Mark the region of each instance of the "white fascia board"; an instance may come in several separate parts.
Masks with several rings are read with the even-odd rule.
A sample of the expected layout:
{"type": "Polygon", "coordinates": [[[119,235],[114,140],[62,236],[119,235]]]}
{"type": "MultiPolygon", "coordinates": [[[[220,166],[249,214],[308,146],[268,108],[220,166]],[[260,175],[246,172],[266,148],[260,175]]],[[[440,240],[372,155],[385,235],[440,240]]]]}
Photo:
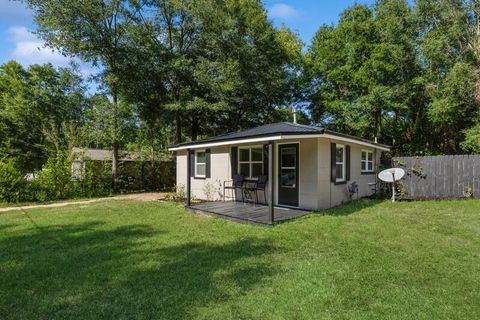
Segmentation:
{"type": "Polygon", "coordinates": [[[220,146],[231,145],[244,144],[261,142],[277,140],[281,140],[283,136],[268,136],[270,137],[251,138],[247,139],[233,140],[207,143],[191,145],[170,148],[167,150],[171,151],[175,151],[191,149],[196,149],[213,147],[220,146]]]}
{"type": "Polygon", "coordinates": [[[322,137],[340,141],[342,141],[357,144],[374,148],[384,151],[390,151],[390,148],[374,144],[366,142],[339,136],[328,134],[323,134],[322,137]]]}
{"type": "Polygon", "coordinates": [[[302,139],[311,138],[325,138],[337,140],[370,147],[371,148],[375,148],[384,151],[390,151],[389,148],[366,142],[339,136],[328,134],[305,134],[303,135],[281,135],[264,137],[235,140],[224,141],[182,146],[178,147],[169,148],[168,151],[175,151],[191,149],[197,149],[229,145],[249,144],[261,142],[284,140],[302,139]]]}

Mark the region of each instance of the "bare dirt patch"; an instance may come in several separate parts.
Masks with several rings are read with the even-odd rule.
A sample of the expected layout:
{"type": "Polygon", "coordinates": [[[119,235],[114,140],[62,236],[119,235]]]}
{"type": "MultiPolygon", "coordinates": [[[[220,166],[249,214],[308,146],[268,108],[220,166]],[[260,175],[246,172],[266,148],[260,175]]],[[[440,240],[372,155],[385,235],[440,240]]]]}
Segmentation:
{"type": "Polygon", "coordinates": [[[111,197],[104,198],[100,198],[84,200],[78,200],[64,201],[46,204],[25,205],[25,206],[18,205],[16,206],[0,208],[0,213],[10,211],[17,211],[29,209],[42,208],[49,208],[62,207],[70,205],[86,205],[100,201],[113,199],[116,200],[123,200],[146,201],[163,201],[165,198],[165,194],[156,192],[149,193],[139,193],[135,194],[119,195],[111,197]]]}

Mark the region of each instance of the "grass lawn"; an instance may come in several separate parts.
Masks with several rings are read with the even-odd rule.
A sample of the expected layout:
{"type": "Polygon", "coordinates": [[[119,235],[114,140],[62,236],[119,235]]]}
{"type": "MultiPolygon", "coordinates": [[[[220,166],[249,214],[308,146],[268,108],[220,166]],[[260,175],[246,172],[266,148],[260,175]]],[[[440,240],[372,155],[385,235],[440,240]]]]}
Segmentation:
{"type": "Polygon", "coordinates": [[[314,214],[270,228],[238,224],[220,219],[188,213],[178,204],[107,200],[88,205],[5,213],[0,214],[0,319],[250,319],[478,319],[480,315],[480,200],[433,202],[400,202],[395,204],[365,200],[318,214],[314,214]]]}

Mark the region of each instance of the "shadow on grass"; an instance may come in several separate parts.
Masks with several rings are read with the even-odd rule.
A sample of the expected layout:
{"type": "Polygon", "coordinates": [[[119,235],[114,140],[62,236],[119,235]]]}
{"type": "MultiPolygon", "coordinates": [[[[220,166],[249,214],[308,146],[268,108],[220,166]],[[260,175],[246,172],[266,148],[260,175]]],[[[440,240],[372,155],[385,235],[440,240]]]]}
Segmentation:
{"type": "Polygon", "coordinates": [[[44,318],[120,319],[143,318],[181,319],[188,317],[199,307],[204,307],[245,294],[275,272],[261,256],[271,253],[276,249],[262,240],[248,238],[242,240],[217,244],[202,242],[174,243],[168,234],[145,225],[133,225],[111,229],[100,221],[76,225],[44,226],[39,229],[29,229],[24,232],[0,239],[0,319],[44,318]]]}
{"type": "Polygon", "coordinates": [[[15,227],[18,225],[12,224],[4,224],[0,225],[0,232],[7,231],[7,230],[15,227]]]}
{"type": "Polygon", "coordinates": [[[317,212],[317,214],[329,216],[347,216],[358,212],[364,209],[375,206],[383,202],[382,200],[363,198],[364,199],[354,200],[348,203],[340,205],[336,207],[322,211],[317,212]]]}

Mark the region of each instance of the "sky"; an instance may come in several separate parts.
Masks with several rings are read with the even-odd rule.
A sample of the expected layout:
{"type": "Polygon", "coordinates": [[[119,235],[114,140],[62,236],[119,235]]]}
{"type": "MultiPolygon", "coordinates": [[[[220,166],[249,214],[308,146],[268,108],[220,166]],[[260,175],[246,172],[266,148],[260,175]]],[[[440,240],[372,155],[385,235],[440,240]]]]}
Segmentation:
{"type": "MultiPolygon", "coordinates": [[[[26,8],[22,1],[0,0],[0,65],[12,59],[17,61],[24,66],[35,64],[51,63],[57,67],[69,66],[70,59],[63,56],[59,53],[45,47],[42,41],[35,36],[31,31],[35,30],[32,12],[26,8]]],[[[277,26],[285,25],[300,35],[304,43],[308,46],[317,29],[324,24],[333,24],[337,22],[340,13],[346,8],[356,3],[362,3],[373,6],[374,0],[293,0],[286,1],[264,0],[265,7],[272,22],[277,26]]],[[[88,66],[80,63],[80,71],[87,76],[93,70],[88,66]]]]}

